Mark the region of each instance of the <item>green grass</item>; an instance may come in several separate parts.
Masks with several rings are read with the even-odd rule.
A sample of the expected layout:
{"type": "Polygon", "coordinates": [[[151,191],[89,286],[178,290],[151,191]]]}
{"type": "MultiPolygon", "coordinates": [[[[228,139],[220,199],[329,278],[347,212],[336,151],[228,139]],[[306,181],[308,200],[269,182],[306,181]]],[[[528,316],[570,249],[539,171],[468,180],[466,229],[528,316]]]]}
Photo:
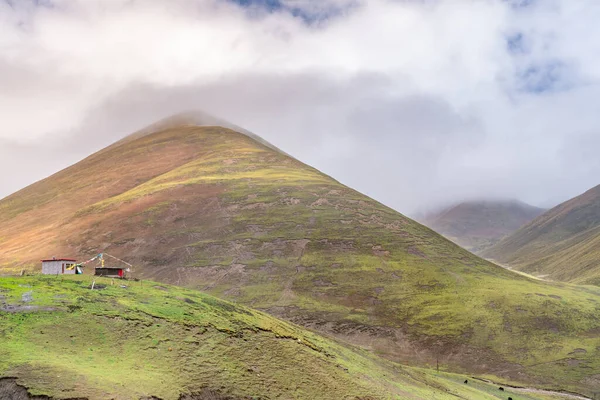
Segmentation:
{"type": "Polygon", "coordinates": [[[577,197],[557,206],[507,237],[483,253],[487,257],[495,259],[521,271],[547,279],[582,284],[590,284],[600,286],[600,185],[577,197]]]}
{"type": "MultiPolygon", "coordinates": [[[[207,388],[223,394],[241,398],[332,399],[378,398],[385,399],[447,399],[455,398],[500,399],[496,386],[473,381],[471,385],[463,385],[464,376],[404,367],[379,359],[359,349],[351,349],[262,313],[194,291],[148,281],[138,282],[97,278],[96,285],[107,285],[103,290],[89,290],[93,277],[80,276],[62,277],[35,276],[15,278],[0,278],[0,306],[30,307],[0,315],[0,376],[13,376],[32,393],[61,397],[87,396],[91,399],[133,399],[152,395],[165,399],[177,399],[181,394],[198,392],[207,388]],[[23,295],[31,296],[31,301],[23,302],[23,295]]],[[[541,399],[545,397],[519,396],[514,399],[541,399]]]]}
{"type": "MultiPolygon", "coordinates": [[[[10,237],[0,244],[0,264],[20,260],[22,266],[58,252],[85,260],[102,250],[135,264],[135,276],[194,288],[250,306],[360,346],[386,358],[415,366],[431,367],[438,363],[446,371],[490,375],[502,380],[588,393],[598,389],[593,377],[600,368],[600,289],[542,282],[510,272],[477,257],[403,215],[343,185],[316,170],[237,133],[219,127],[185,127],[160,132],[112,147],[43,184],[61,186],[61,201],[40,204],[36,209],[16,215],[8,205],[7,215],[0,215],[0,237],[10,237]],[[89,196],[75,196],[82,180],[93,181],[100,169],[104,174],[97,178],[103,188],[89,196]]],[[[46,188],[33,186],[12,200],[29,204],[46,188]]]]}

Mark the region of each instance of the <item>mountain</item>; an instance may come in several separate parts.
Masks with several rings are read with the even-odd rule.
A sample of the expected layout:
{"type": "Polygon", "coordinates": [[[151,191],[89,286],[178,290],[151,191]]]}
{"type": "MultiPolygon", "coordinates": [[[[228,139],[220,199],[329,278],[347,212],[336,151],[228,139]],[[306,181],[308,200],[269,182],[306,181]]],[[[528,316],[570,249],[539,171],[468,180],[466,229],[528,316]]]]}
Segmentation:
{"type": "Polygon", "coordinates": [[[54,398],[223,400],[252,399],[389,399],[393,398],[430,399],[476,398],[495,399],[490,393],[496,386],[480,382],[462,383],[469,377],[406,368],[379,359],[361,349],[351,349],[262,313],[191,290],[145,281],[111,285],[110,278],[95,279],[92,291],[92,278],[84,276],[56,277],[38,277],[0,278],[0,336],[0,376],[10,376],[0,380],[0,399],[49,399],[40,395],[54,398]]]}
{"type": "Polygon", "coordinates": [[[492,258],[519,270],[548,279],[584,284],[600,285],[600,185],[576,197],[549,210],[483,253],[487,257],[492,258]]]}
{"type": "Polygon", "coordinates": [[[536,281],[487,262],[405,216],[345,186],[330,177],[245,134],[225,127],[186,124],[165,126],[123,140],[54,175],[0,201],[0,266],[6,271],[19,271],[23,268],[39,269],[39,260],[53,256],[87,259],[104,251],[134,264],[133,276],[193,288],[261,310],[403,363],[473,374],[497,375],[500,379],[584,392],[600,387],[600,381],[594,372],[600,369],[600,319],[600,290],[536,281]]]}
{"type": "Polygon", "coordinates": [[[516,200],[483,200],[481,201],[466,201],[427,215],[422,219],[422,223],[463,247],[473,252],[479,252],[495,243],[505,236],[513,232],[545,211],[544,209],[538,208],[516,200]]]}

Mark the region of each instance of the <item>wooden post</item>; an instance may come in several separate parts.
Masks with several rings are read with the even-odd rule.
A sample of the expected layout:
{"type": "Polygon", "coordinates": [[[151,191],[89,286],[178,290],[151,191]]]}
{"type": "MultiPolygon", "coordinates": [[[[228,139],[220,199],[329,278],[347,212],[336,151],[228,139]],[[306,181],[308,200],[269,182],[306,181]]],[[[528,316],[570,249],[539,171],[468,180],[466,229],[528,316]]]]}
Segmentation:
{"type": "Polygon", "coordinates": [[[95,285],[95,281],[94,279],[91,287],[91,290],[93,290],[95,285]]]}

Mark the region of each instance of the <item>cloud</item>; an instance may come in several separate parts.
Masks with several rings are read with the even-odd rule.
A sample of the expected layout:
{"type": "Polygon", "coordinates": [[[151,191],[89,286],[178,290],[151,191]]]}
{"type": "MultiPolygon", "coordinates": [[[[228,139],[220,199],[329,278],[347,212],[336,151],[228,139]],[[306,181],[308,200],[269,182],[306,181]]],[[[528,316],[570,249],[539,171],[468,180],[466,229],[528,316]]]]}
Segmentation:
{"type": "Polygon", "coordinates": [[[471,197],[514,197],[542,205],[563,200],[599,183],[600,166],[589,150],[600,142],[599,119],[593,104],[600,93],[600,46],[595,41],[600,5],[590,1],[455,1],[331,0],[320,2],[300,0],[236,2],[223,0],[124,1],[58,0],[41,3],[36,1],[0,2],[0,139],[0,197],[169,114],[199,108],[223,117],[260,135],[300,159],[405,213],[471,197]],[[61,158],[39,163],[48,149],[61,149],[61,158]],[[22,170],[9,167],[16,162],[28,163],[22,170]]]}

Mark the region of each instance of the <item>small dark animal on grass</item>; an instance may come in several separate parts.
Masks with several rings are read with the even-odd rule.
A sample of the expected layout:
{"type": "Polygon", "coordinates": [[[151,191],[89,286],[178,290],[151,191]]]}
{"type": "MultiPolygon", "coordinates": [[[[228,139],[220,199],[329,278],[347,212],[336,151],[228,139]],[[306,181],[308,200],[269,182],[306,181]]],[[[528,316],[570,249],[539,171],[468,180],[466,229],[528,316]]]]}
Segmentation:
{"type": "Polygon", "coordinates": [[[508,397],[508,400],[513,400],[512,397],[508,397]]]}
{"type": "Polygon", "coordinates": [[[499,387],[500,392],[501,391],[504,391],[504,388],[503,387],[499,387]]]}
{"type": "Polygon", "coordinates": [[[467,384],[468,384],[468,380],[465,380],[464,383],[467,384]]]}

